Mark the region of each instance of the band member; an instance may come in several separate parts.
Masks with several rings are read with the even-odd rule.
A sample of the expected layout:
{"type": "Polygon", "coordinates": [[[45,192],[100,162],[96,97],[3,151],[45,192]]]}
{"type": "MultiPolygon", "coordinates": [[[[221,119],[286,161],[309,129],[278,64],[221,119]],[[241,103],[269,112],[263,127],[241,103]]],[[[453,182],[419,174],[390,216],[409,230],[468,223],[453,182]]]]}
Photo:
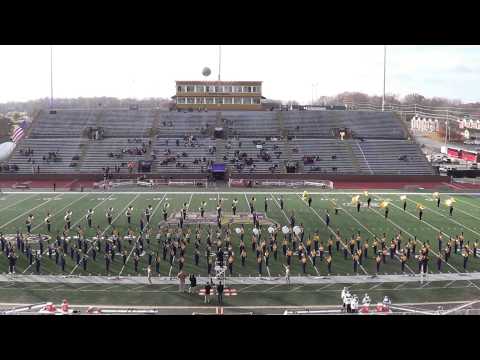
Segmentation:
{"type": "Polygon", "coordinates": [[[422,221],[423,213],[423,211],[420,207],[419,211],[419,215],[417,216],[419,216],[419,220],[422,221]]]}
{"type": "Polygon", "coordinates": [[[312,198],[310,195],[308,198],[308,206],[311,207],[312,202],[312,198]]]}
{"type": "Polygon", "coordinates": [[[47,230],[50,234],[51,230],[51,217],[52,217],[50,213],[47,213],[47,215],[45,219],[44,220],[45,223],[47,227],[47,230]]]}
{"type": "Polygon", "coordinates": [[[302,256],[301,260],[302,266],[302,270],[305,275],[306,273],[306,268],[307,260],[306,256],[302,256]]]}
{"type": "Polygon", "coordinates": [[[7,256],[9,263],[9,274],[15,274],[15,269],[17,258],[17,257],[14,251],[10,251],[7,256]]]}
{"type": "Polygon", "coordinates": [[[231,277],[233,274],[233,265],[234,259],[233,254],[228,257],[228,267],[230,275],[231,277]]]}
{"type": "Polygon", "coordinates": [[[331,273],[332,256],[331,255],[327,255],[326,259],[327,263],[327,267],[328,275],[332,274],[331,273]]]}
{"type": "Polygon", "coordinates": [[[149,205],[145,210],[145,214],[146,220],[149,225],[150,222],[150,218],[153,212],[153,209],[151,205],[149,205]]]}
{"type": "Polygon", "coordinates": [[[376,263],[376,272],[379,273],[380,269],[381,262],[382,260],[379,253],[378,255],[377,253],[376,259],[375,257],[376,263]]]}
{"type": "Polygon", "coordinates": [[[439,208],[440,207],[441,199],[439,195],[437,198],[437,208],[439,208]]]}
{"type": "Polygon", "coordinates": [[[71,226],[71,219],[73,212],[69,210],[67,210],[65,215],[64,218],[66,224],[65,228],[68,230],[70,230],[71,226]]]}
{"type": "Polygon", "coordinates": [[[295,227],[295,220],[296,222],[295,217],[293,211],[290,217],[290,224],[292,228],[295,227]]]}
{"type": "Polygon", "coordinates": [[[327,227],[329,227],[330,221],[330,216],[328,210],[326,212],[326,217],[325,222],[327,227]]]}
{"type": "Polygon", "coordinates": [[[129,206],[126,211],[125,214],[127,218],[127,222],[130,226],[131,222],[131,218],[133,210],[133,207],[131,206],[129,206]]]}
{"type": "Polygon", "coordinates": [[[437,270],[440,271],[441,271],[442,263],[442,255],[441,252],[437,258],[437,270]]]}
{"type": "Polygon", "coordinates": [[[65,273],[66,258],[66,254],[64,253],[63,252],[60,256],[60,265],[63,273],[64,271],[65,273]]]}
{"type": "Polygon", "coordinates": [[[250,212],[252,214],[253,214],[255,210],[254,205],[254,197],[251,198],[253,199],[249,202],[250,212]]]}
{"type": "Polygon", "coordinates": [[[353,271],[354,273],[358,273],[358,264],[359,258],[357,254],[356,253],[353,257],[353,271]]]}
{"type": "Polygon", "coordinates": [[[360,201],[357,201],[357,206],[356,204],[357,208],[357,212],[360,212],[361,205],[360,201]]]}
{"type": "Polygon", "coordinates": [[[264,203],[264,210],[266,214],[268,209],[267,199],[265,196],[264,203]]]}
{"type": "Polygon", "coordinates": [[[404,200],[403,205],[403,210],[405,213],[407,205],[407,200],[404,200]]]}
{"type": "Polygon", "coordinates": [[[232,209],[233,215],[236,215],[237,206],[238,202],[237,198],[234,198],[232,204],[232,209]]]}
{"type": "Polygon", "coordinates": [[[206,202],[202,202],[201,207],[199,208],[201,215],[202,218],[204,218],[204,217],[206,202]]]}
{"type": "Polygon", "coordinates": [[[113,212],[113,208],[111,207],[109,208],[108,208],[106,212],[106,216],[108,221],[108,224],[111,225],[112,223],[113,212]]]}
{"type": "Polygon", "coordinates": [[[367,200],[367,207],[370,208],[371,201],[371,197],[369,196],[367,200]]]}
{"type": "Polygon", "coordinates": [[[182,210],[182,214],[183,220],[186,220],[187,212],[187,208],[188,210],[189,205],[186,201],[183,205],[182,210]]]}
{"type": "Polygon", "coordinates": [[[293,251],[291,249],[287,249],[286,255],[287,263],[288,266],[291,266],[291,259],[293,255],[293,251]]]}
{"type": "Polygon", "coordinates": [[[452,216],[453,212],[453,205],[450,205],[449,208],[449,215],[452,216]]]}
{"type": "Polygon", "coordinates": [[[401,268],[402,273],[406,272],[405,271],[405,264],[407,260],[407,258],[405,254],[403,254],[400,256],[401,268]]]}
{"type": "Polygon", "coordinates": [[[284,205],[283,194],[280,198],[280,207],[283,212],[284,209],[284,205]]]}
{"type": "Polygon", "coordinates": [[[166,209],[164,206],[162,213],[163,211],[163,217],[164,221],[167,221],[168,214],[166,209]]]}
{"type": "Polygon", "coordinates": [[[216,208],[217,212],[217,218],[221,218],[221,214],[222,210],[221,201],[219,201],[216,208]]]}
{"type": "Polygon", "coordinates": [[[389,207],[387,207],[385,208],[385,212],[384,217],[385,215],[385,220],[389,219],[388,218],[389,211],[389,207]]]}
{"type": "Polygon", "coordinates": [[[92,216],[94,213],[93,209],[89,209],[86,215],[86,218],[88,225],[89,228],[92,228],[92,216]]]}
{"type": "Polygon", "coordinates": [[[464,258],[463,267],[465,271],[467,269],[468,257],[469,255],[468,250],[462,253],[462,255],[464,258]]]}
{"type": "Polygon", "coordinates": [[[259,275],[262,275],[262,260],[261,256],[259,256],[257,257],[258,271],[259,275]]]}
{"type": "Polygon", "coordinates": [[[136,253],[133,258],[134,264],[134,269],[135,273],[138,273],[138,271],[139,257],[136,253]]]}
{"type": "Polygon", "coordinates": [[[26,220],[26,225],[28,234],[31,234],[31,229],[34,218],[33,214],[32,214],[28,215],[28,216],[26,220]]]}

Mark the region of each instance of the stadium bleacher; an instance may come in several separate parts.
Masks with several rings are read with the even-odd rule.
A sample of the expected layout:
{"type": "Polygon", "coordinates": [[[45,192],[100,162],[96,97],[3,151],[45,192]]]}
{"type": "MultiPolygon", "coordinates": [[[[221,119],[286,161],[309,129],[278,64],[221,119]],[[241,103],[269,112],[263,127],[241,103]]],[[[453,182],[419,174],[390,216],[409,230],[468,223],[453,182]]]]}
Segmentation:
{"type": "Polygon", "coordinates": [[[120,173],[128,173],[126,164],[143,160],[152,160],[152,173],[161,174],[187,173],[198,174],[207,172],[208,166],[214,162],[224,162],[231,174],[272,174],[285,173],[285,166],[288,161],[298,164],[296,172],[317,173],[381,175],[433,175],[434,171],[416,144],[408,139],[408,135],[394,113],[362,111],[283,111],[173,112],[153,110],[58,110],[54,113],[42,111],[33,126],[28,138],[22,141],[8,162],[19,167],[18,173],[32,173],[32,161],[41,168],[41,173],[102,173],[106,167],[120,166],[120,173]],[[92,128],[103,128],[105,138],[101,140],[87,139],[86,130],[92,128]],[[352,137],[345,140],[340,140],[333,129],[349,128],[352,137]],[[227,139],[220,142],[213,137],[215,127],[223,127],[227,139]],[[148,149],[139,154],[121,150],[138,147],[142,148],[146,143],[148,149]],[[42,159],[51,152],[58,152],[58,161],[42,159]],[[26,149],[34,150],[33,157],[20,154],[26,149]]]}

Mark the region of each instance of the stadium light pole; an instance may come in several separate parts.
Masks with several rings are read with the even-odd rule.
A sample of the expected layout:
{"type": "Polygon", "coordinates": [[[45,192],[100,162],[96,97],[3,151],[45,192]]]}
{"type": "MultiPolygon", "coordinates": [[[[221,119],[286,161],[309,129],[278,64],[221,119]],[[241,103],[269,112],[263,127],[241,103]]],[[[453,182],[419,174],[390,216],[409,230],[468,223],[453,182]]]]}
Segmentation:
{"type": "Polygon", "coordinates": [[[219,45],[219,68],[218,77],[218,81],[221,81],[221,45],[219,45]]]}
{"type": "Polygon", "coordinates": [[[383,82],[383,89],[382,106],[382,112],[384,111],[385,103],[385,90],[386,72],[386,45],[384,45],[384,65],[383,82]]]}
{"type": "Polygon", "coordinates": [[[50,45],[50,88],[51,92],[50,97],[50,107],[53,108],[53,45],[50,45]]]}

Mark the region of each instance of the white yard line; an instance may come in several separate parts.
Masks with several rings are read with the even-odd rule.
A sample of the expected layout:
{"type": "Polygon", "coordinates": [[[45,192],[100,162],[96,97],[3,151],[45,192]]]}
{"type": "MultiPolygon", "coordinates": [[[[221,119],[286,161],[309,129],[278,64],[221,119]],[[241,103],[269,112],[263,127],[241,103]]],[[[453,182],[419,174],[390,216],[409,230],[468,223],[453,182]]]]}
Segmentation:
{"type": "Polygon", "coordinates": [[[286,284],[279,284],[275,285],[264,290],[261,292],[268,292],[277,287],[285,285],[286,284]]]}
{"type": "MultiPolygon", "coordinates": [[[[451,221],[460,226],[479,236],[480,236],[480,232],[478,232],[475,230],[453,219],[452,217],[444,215],[441,213],[428,206],[425,206],[425,210],[426,209],[440,216],[450,220],[451,221]]],[[[407,200],[411,202],[416,204],[417,202],[407,198],[407,200]]],[[[480,218],[473,217],[476,218],[474,219],[480,220],[480,218]]],[[[470,215],[466,213],[467,215],[472,216],[470,215]]],[[[458,208],[457,211],[459,210],[458,208]]]]}
{"type": "MultiPolygon", "coordinates": [[[[110,194],[104,199],[92,208],[92,210],[94,210],[101,205],[110,198],[113,194],[110,194]]],[[[73,228],[80,223],[83,219],[83,214],[78,220],[74,222],[72,226],[73,228]]],[[[24,270],[23,270],[22,274],[24,274],[37,262],[35,259],[35,261],[24,270]]],[[[42,256],[46,254],[48,251],[48,246],[43,253],[42,256]]],[[[77,201],[84,198],[86,195],[77,200],[77,201]]],[[[56,213],[63,211],[61,210],[56,213]]]]}
{"type": "MultiPolygon", "coordinates": [[[[72,202],[71,202],[58,211],[54,212],[56,213],[51,214],[52,218],[56,216],[60,213],[64,211],[64,210],[72,205],[77,202],[85,198],[88,194],[85,194],[85,195],[81,197],[76,199],[72,202]]],[[[45,224],[44,222],[40,222],[40,223],[33,227],[32,230],[34,230],[41,226],[45,224]]]]}
{"type": "Polygon", "coordinates": [[[32,195],[27,197],[11,204],[1,209],[0,208],[0,212],[2,212],[10,208],[19,204],[36,196],[38,194],[34,194],[32,195]]]}
{"type": "Polygon", "coordinates": [[[58,194],[58,195],[45,201],[38,205],[28,210],[22,214],[12,219],[8,222],[0,226],[0,229],[14,222],[20,218],[32,213],[33,213],[33,211],[43,206],[51,201],[56,198],[60,196],[60,194],[58,194]]]}
{"type": "Polygon", "coordinates": [[[289,292],[294,292],[302,288],[303,286],[304,285],[295,287],[288,291],[289,292]]]}
{"type": "Polygon", "coordinates": [[[328,284],[324,286],[323,286],[320,288],[314,291],[316,292],[320,292],[328,287],[333,286],[331,285],[335,285],[335,283],[332,283],[328,284]]]}
{"type": "MultiPolygon", "coordinates": [[[[388,219],[389,222],[403,232],[408,235],[415,240],[415,236],[413,235],[409,232],[399,225],[395,223],[390,219],[388,219]]],[[[432,228],[437,231],[441,232],[446,236],[450,237],[449,235],[425,221],[421,221],[432,228]]],[[[447,262],[442,258],[441,259],[441,260],[456,272],[461,273],[458,269],[447,262]]],[[[432,249],[428,250],[431,251],[437,258],[441,256],[437,253],[432,249]]],[[[402,212],[403,212],[403,209],[396,205],[392,202],[391,204],[402,212]]],[[[406,211],[405,213],[417,219],[417,217],[409,212],[410,211],[406,211]]],[[[479,287],[470,281],[469,282],[475,286],[480,291],[480,287],[479,287]]],[[[418,243],[423,246],[423,243],[419,240],[417,238],[417,243],[418,243]]],[[[377,196],[376,199],[380,200],[377,196]]]]}
{"type": "Polygon", "coordinates": [[[480,206],[473,204],[463,199],[457,198],[455,200],[461,203],[463,203],[475,208],[480,209],[480,206]]]}
{"type": "Polygon", "coordinates": [[[444,288],[447,288],[455,282],[458,280],[454,280],[452,281],[451,281],[444,286],[444,288]]]}
{"type": "MultiPolygon", "coordinates": [[[[347,214],[363,228],[369,233],[375,237],[377,237],[376,235],[365,226],[355,217],[349,212],[351,211],[346,210],[339,206],[339,208],[343,210],[343,212],[347,214]]],[[[407,263],[405,263],[406,268],[413,274],[415,274],[415,272],[409,267],[407,263]]],[[[401,262],[400,259],[397,254],[394,254],[394,257],[400,262],[401,262]]],[[[382,217],[382,215],[378,212],[372,208],[369,208],[372,210],[380,216],[382,217]]]]}
{"type": "Polygon", "coordinates": [[[86,288],[90,287],[94,285],[97,285],[95,284],[88,284],[84,286],[82,286],[76,289],[77,290],[81,291],[86,288]]]}
{"type": "Polygon", "coordinates": [[[238,293],[243,292],[247,289],[251,287],[259,285],[260,284],[252,284],[250,285],[249,285],[238,290],[238,293]]]}
{"type": "MultiPolygon", "coordinates": [[[[285,217],[287,221],[288,224],[290,224],[290,220],[286,214],[284,210],[282,210],[280,205],[272,193],[270,193],[271,198],[273,199],[275,203],[281,211],[285,217]]],[[[319,272],[317,267],[313,264],[313,261],[310,255],[307,255],[316,272],[318,276],[320,276],[320,272],[319,272]]],[[[305,245],[303,242],[302,240],[302,244],[305,245]]]]}
{"type": "MultiPolygon", "coordinates": [[[[127,258],[118,275],[120,277],[134,250],[135,249],[139,239],[139,236],[133,245],[131,250],[127,258]]],[[[155,208],[152,212],[151,218],[153,219],[153,217],[155,213],[158,209],[160,205],[165,198],[166,196],[166,192],[158,203],[155,208]]],[[[128,208],[128,205],[127,206],[128,208]]]]}
{"type": "Polygon", "coordinates": [[[194,193],[193,192],[190,196],[187,206],[187,211],[189,210],[191,203],[194,193]]]}
{"type": "MultiPolygon", "coordinates": [[[[326,223],[324,220],[313,207],[308,207],[308,206],[303,199],[302,200],[299,194],[298,196],[299,198],[302,203],[308,208],[326,225],[326,223]]],[[[348,247],[344,242],[340,240],[341,244],[345,247],[350,254],[353,259],[353,255],[348,247]]],[[[368,275],[368,273],[364,267],[363,266],[363,265],[358,264],[365,274],[368,275]]],[[[336,234],[328,225],[327,229],[335,236],[336,236],[336,234]]]]}
{"type": "Polygon", "coordinates": [[[249,201],[245,192],[243,192],[243,194],[245,198],[247,204],[248,210],[249,212],[250,210],[250,205],[249,201]]]}
{"type": "MultiPolygon", "coordinates": [[[[376,288],[384,284],[385,283],[380,283],[376,284],[369,288],[367,291],[371,291],[376,288]]],[[[360,291],[362,290],[358,290],[356,291],[360,291]]]]}
{"type": "Polygon", "coordinates": [[[115,287],[119,286],[119,284],[115,284],[115,285],[110,286],[104,289],[106,291],[107,291],[115,287]]]}
{"type": "Polygon", "coordinates": [[[147,285],[144,284],[137,286],[131,289],[130,290],[130,291],[134,291],[138,289],[142,288],[146,286],[147,285]]]}
{"type": "MultiPolygon", "coordinates": [[[[136,200],[140,195],[141,194],[137,194],[124,208],[121,212],[119,212],[117,216],[113,219],[112,224],[108,225],[101,234],[100,237],[104,235],[107,231],[123,213],[128,207],[128,206],[136,200]]],[[[74,267],[70,273],[71,276],[80,265],[80,263],[74,267]]],[[[92,242],[91,246],[88,248],[86,254],[89,254],[94,245],[94,242],[92,242]]],[[[103,200],[104,201],[108,200],[107,199],[107,198],[103,200]]],[[[112,195],[111,193],[110,197],[112,195]]]]}
{"type": "MultiPolygon", "coordinates": [[[[59,194],[94,194],[101,195],[105,192],[97,191],[86,191],[82,192],[78,191],[56,192],[55,193],[46,191],[11,191],[5,192],[4,190],[4,194],[42,194],[46,195],[59,194]]],[[[315,195],[357,195],[361,190],[354,191],[349,191],[311,191],[308,193],[315,195]]],[[[205,191],[197,190],[195,191],[168,191],[165,193],[174,195],[176,194],[181,195],[192,194],[190,193],[199,194],[213,195],[218,194],[218,191],[205,191]]],[[[421,195],[421,192],[404,192],[400,190],[396,191],[375,191],[370,194],[385,195],[421,195]]],[[[441,195],[462,196],[480,196],[480,192],[440,192],[441,195]]],[[[159,192],[147,191],[120,191],[116,194],[134,195],[138,194],[145,195],[151,195],[159,192]]],[[[304,192],[290,191],[275,191],[273,193],[287,195],[291,194],[300,195],[304,192]]],[[[259,191],[251,190],[251,193],[263,195],[269,195],[273,191],[259,191]]],[[[230,194],[241,195],[245,193],[244,191],[225,191],[221,194],[230,194]]],[[[430,193],[426,192],[422,194],[428,195],[430,193]]]]}

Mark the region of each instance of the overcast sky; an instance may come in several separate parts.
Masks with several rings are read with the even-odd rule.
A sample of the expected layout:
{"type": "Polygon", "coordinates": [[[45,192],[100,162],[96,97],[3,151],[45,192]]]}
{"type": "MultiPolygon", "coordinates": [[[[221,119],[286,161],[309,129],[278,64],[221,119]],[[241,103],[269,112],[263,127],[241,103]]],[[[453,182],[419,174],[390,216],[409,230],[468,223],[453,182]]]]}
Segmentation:
{"type": "MultiPolygon", "coordinates": [[[[107,96],[124,98],[171,97],[175,92],[174,80],[202,80],[201,70],[205,65],[212,68],[211,81],[218,77],[218,46],[213,45],[179,46],[68,46],[55,45],[53,49],[54,85],[54,97],[76,97],[107,96]]],[[[345,91],[359,91],[374,95],[381,95],[383,87],[383,46],[251,46],[223,45],[222,50],[222,80],[263,80],[263,95],[271,99],[296,100],[302,103],[310,103],[313,89],[317,96],[332,95],[345,91]]],[[[388,46],[386,92],[404,95],[415,92],[428,97],[438,96],[459,99],[465,102],[480,101],[478,86],[480,82],[480,46],[388,46]]],[[[50,46],[32,46],[0,46],[0,102],[26,100],[50,97],[50,46]]]]}

